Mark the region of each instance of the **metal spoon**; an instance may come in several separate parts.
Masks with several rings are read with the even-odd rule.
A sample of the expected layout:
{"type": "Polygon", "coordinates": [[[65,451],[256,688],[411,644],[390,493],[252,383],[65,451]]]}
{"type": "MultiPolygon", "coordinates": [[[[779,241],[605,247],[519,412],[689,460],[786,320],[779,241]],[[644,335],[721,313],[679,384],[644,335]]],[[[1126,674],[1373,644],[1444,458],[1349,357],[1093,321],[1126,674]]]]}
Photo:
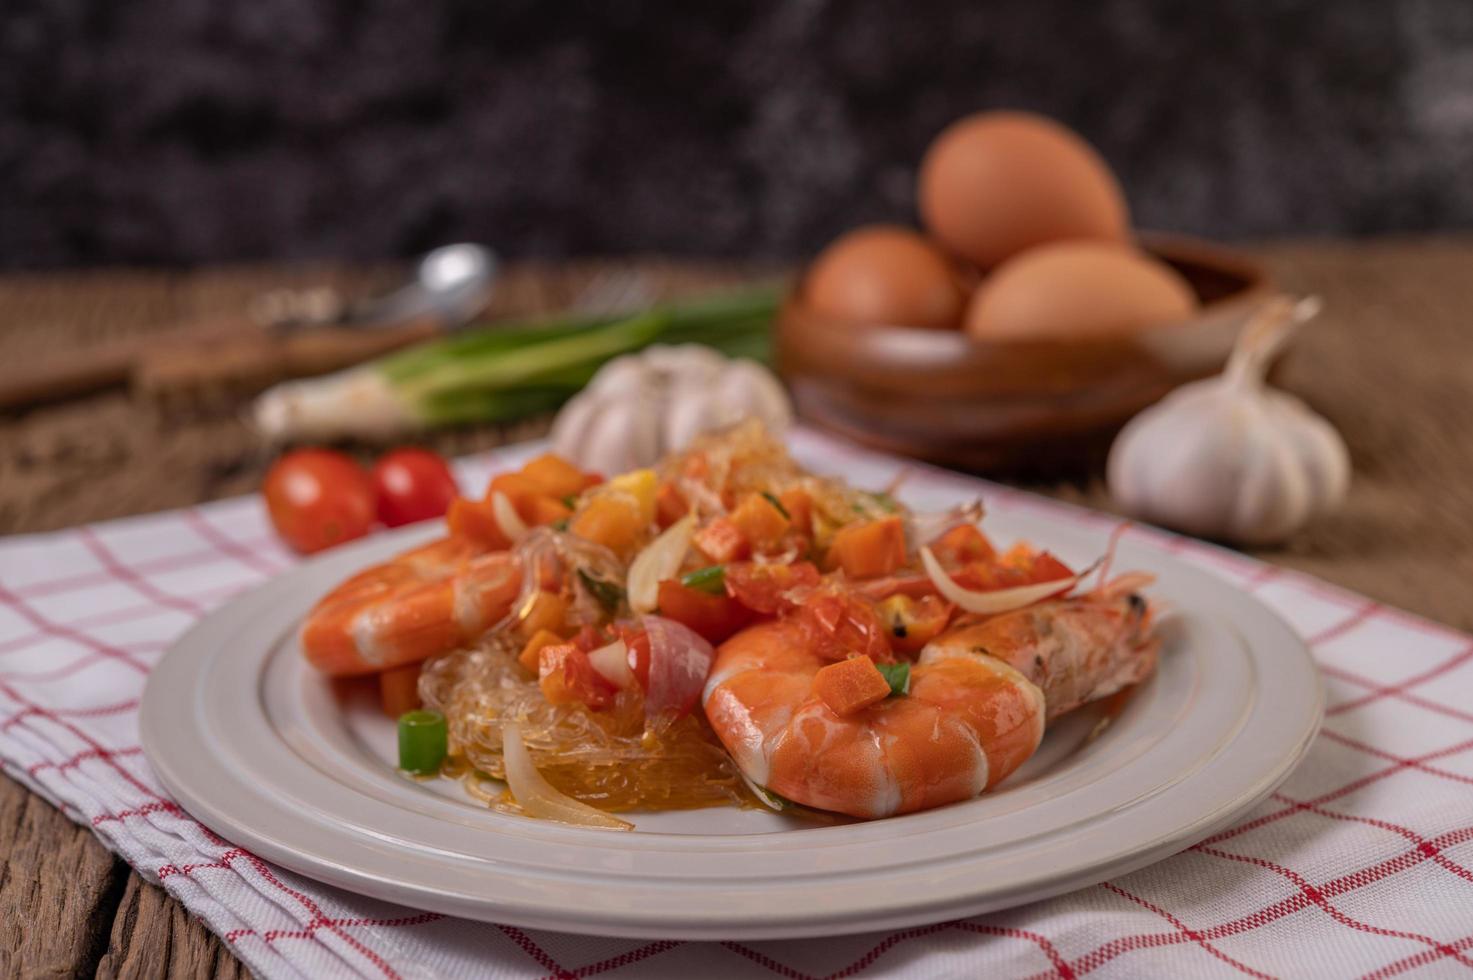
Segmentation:
{"type": "Polygon", "coordinates": [[[304,290],[276,290],[262,295],[252,307],[253,316],[276,329],[290,330],[327,324],[358,329],[375,329],[398,326],[409,320],[431,320],[447,330],[459,329],[484,310],[493,292],[498,269],[496,254],[480,244],[460,243],[438,247],[419,260],[413,280],[389,293],[347,302],[331,288],[304,290]]]}

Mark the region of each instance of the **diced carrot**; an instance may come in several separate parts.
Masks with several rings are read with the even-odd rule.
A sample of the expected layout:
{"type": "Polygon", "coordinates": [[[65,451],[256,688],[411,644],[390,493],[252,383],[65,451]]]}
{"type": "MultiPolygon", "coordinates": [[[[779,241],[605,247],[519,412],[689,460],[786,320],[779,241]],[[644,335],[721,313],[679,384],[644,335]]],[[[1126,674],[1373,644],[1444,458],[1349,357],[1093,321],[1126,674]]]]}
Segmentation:
{"type": "Polygon", "coordinates": [[[537,631],[526,644],[518,657],[518,662],[533,674],[539,674],[540,652],[543,648],[565,642],[558,634],[546,629],[537,631]]]}
{"type": "Polygon", "coordinates": [[[572,512],[570,508],[559,499],[548,496],[539,496],[531,499],[529,508],[530,513],[526,519],[535,526],[550,525],[569,518],[572,512]]]}
{"type": "Polygon", "coordinates": [[[889,633],[890,643],[895,650],[910,653],[918,652],[931,640],[944,631],[950,618],[952,607],[937,596],[931,595],[914,598],[901,594],[893,594],[879,603],[876,611],[889,633]]]}
{"type": "Polygon", "coordinates": [[[546,700],[552,704],[582,703],[594,709],[606,707],[613,702],[617,689],[594,669],[585,652],[570,642],[543,647],[539,654],[539,685],[546,700]]]}
{"type": "Polygon", "coordinates": [[[418,684],[422,663],[417,662],[386,670],[379,674],[380,703],[383,711],[388,717],[396,719],[404,713],[417,709],[421,704],[418,689],[418,684]]]}
{"type": "Polygon", "coordinates": [[[662,529],[667,528],[686,514],[689,510],[689,504],[673,483],[662,483],[656,491],[656,519],[662,529]]]}
{"type": "Polygon", "coordinates": [[[564,630],[568,604],[561,594],[544,590],[537,590],[524,610],[519,626],[524,636],[533,636],[544,630],[556,633],[564,630]]]}
{"type": "Polygon", "coordinates": [[[511,542],[501,529],[490,504],[485,501],[477,501],[464,498],[455,498],[451,503],[447,513],[447,522],[450,536],[470,541],[490,550],[503,550],[510,547],[511,542]]]}
{"type": "Polygon", "coordinates": [[[499,492],[505,495],[524,521],[531,522],[533,518],[533,501],[544,494],[540,486],[524,474],[517,472],[509,472],[500,474],[493,478],[488,488],[486,499],[490,500],[493,494],[499,492]]]}
{"type": "Polygon", "coordinates": [[[981,530],[974,525],[961,525],[948,531],[929,545],[932,551],[943,566],[948,568],[962,566],[975,561],[987,561],[995,558],[995,550],[981,530]]]}
{"type": "Polygon", "coordinates": [[[558,499],[578,494],[588,485],[586,475],[575,466],[558,456],[548,453],[531,460],[522,467],[521,474],[538,486],[541,494],[558,499]]]}
{"type": "Polygon", "coordinates": [[[843,716],[881,702],[891,694],[890,684],[868,656],[857,656],[824,666],[814,675],[814,691],[834,713],[843,716]]]}
{"type": "Polygon", "coordinates": [[[721,517],[712,521],[697,531],[693,538],[693,543],[710,561],[717,563],[724,563],[747,557],[750,553],[750,543],[738,527],[727,517],[721,517]]]}
{"type": "Polygon", "coordinates": [[[793,527],[806,534],[810,534],[812,530],[812,499],[808,491],[800,487],[793,487],[779,494],[779,500],[788,513],[793,527]]]}
{"type": "Polygon", "coordinates": [[[607,547],[626,558],[634,548],[644,527],[637,504],[624,495],[596,495],[572,521],[570,525],[571,532],[584,539],[607,547]]]}
{"type": "Polygon", "coordinates": [[[874,578],[891,574],[905,563],[905,544],[903,523],[900,517],[892,516],[875,520],[847,525],[836,533],[828,552],[828,566],[842,569],[852,579],[874,578]]]}
{"type": "Polygon", "coordinates": [[[763,552],[772,548],[789,528],[791,521],[771,499],[759,493],[753,493],[746,495],[728,517],[731,522],[753,548],[763,552]]]}
{"type": "Polygon", "coordinates": [[[658,608],[660,615],[681,623],[712,643],[720,643],[750,621],[751,615],[745,607],[727,595],[713,595],[685,586],[673,579],[660,582],[657,595],[658,608]]]}

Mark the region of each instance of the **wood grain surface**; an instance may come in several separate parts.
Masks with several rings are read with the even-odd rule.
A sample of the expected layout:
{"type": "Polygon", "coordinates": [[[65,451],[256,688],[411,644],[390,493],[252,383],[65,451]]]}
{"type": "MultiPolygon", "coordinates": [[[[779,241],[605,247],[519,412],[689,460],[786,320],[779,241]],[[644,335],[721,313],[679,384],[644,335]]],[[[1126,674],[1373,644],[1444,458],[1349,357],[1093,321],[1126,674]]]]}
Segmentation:
{"type": "MultiPolygon", "coordinates": [[[[1283,287],[1324,297],[1327,313],[1301,336],[1282,374],[1282,384],[1326,414],[1347,436],[1356,480],[1345,508],[1308,528],[1282,549],[1254,554],[1461,628],[1473,627],[1473,407],[1473,240],[1407,240],[1364,243],[1285,243],[1254,248],[1283,287]]],[[[206,398],[188,404],[156,405],[119,390],[0,417],[0,534],[38,531],[254,491],[270,459],[236,415],[206,398]]],[[[0,976],[244,976],[225,946],[161,890],[142,881],[82,828],[8,779],[0,777],[0,976]]],[[[0,364],[238,310],[265,289],[328,285],[350,292],[383,287],[400,274],[393,268],[296,267],[207,270],[190,273],[118,272],[0,277],[0,364]]],[[[753,269],[650,261],[623,267],[605,262],[510,269],[497,296],[495,313],[516,314],[548,310],[633,283],[642,296],[653,298],[749,278],[753,269]]],[[[461,453],[543,433],[547,419],[439,434],[426,441],[445,453],[461,453]]],[[[1110,508],[1098,475],[1032,489],[1097,508],[1110,508]]]]}

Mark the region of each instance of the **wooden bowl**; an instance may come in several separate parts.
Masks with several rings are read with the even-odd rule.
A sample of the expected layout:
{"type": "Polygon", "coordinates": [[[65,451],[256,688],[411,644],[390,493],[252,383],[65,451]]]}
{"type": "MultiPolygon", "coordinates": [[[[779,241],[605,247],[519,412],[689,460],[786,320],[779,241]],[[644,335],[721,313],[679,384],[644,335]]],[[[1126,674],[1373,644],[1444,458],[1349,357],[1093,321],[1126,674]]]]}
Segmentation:
{"type": "Polygon", "coordinates": [[[1222,368],[1244,317],[1273,292],[1266,272],[1258,263],[1228,249],[1180,237],[1147,235],[1141,246],[1182,273],[1197,294],[1202,306],[1192,319],[1117,338],[1064,342],[982,342],[961,332],[857,322],[816,314],[804,303],[805,277],[799,278],[779,314],[776,330],[777,362],[803,419],[868,445],[962,469],[1039,474],[1082,470],[1101,460],[1115,432],[1132,416],[1180,384],[1214,374],[1222,368]]]}

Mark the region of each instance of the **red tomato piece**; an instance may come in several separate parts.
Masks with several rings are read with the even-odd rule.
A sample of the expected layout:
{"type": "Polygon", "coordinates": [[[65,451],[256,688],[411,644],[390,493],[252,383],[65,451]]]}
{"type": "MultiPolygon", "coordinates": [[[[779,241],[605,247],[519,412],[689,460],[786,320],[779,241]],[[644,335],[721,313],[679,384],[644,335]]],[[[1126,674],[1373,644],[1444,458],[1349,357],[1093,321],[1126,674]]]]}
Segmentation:
{"type": "Polygon", "coordinates": [[[713,563],[725,563],[744,558],[750,553],[750,543],[735,523],[728,517],[719,517],[696,531],[692,542],[713,563]]]}
{"type": "Polygon", "coordinates": [[[262,490],[272,524],[284,540],[297,552],[309,554],[364,535],[372,528],[375,518],[374,490],[368,475],[358,463],[344,453],[321,449],[302,449],[287,453],[276,461],[268,472],[262,490]]]}
{"type": "Polygon", "coordinates": [[[674,580],[660,582],[657,601],[660,615],[685,625],[711,643],[720,643],[750,621],[750,612],[739,603],[727,595],[713,595],[687,587],[674,580]]]}
{"type": "Polygon", "coordinates": [[[975,562],[992,560],[995,556],[995,551],[990,542],[979,528],[974,525],[962,525],[951,529],[934,541],[929,546],[939,562],[946,568],[960,567],[975,562]]]}
{"type": "Polygon", "coordinates": [[[990,591],[1071,578],[1074,573],[1069,567],[1047,552],[1031,553],[1025,557],[1014,555],[1007,564],[994,561],[974,562],[953,573],[952,577],[965,588],[980,591],[990,591]]]}
{"type": "Polygon", "coordinates": [[[888,637],[888,632],[872,604],[855,594],[842,590],[830,589],[813,593],[803,604],[800,617],[811,642],[820,656],[827,659],[840,660],[855,654],[866,655],[878,662],[892,662],[894,658],[888,637]]]}
{"type": "Polygon", "coordinates": [[[812,563],[772,564],[741,562],[726,566],[724,580],[728,594],[750,610],[767,615],[774,615],[784,610],[796,607],[802,599],[801,590],[816,588],[820,581],[820,573],[812,563]]]}
{"type": "Polygon", "coordinates": [[[375,465],[372,474],[379,518],[386,526],[393,527],[443,516],[459,493],[456,481],[446,461],[436,453],[421,448],[405,447],[394,450],[380,458],[375,465]]]}
{"type": "Polygon", "coordinates": [[[618,689],[594,669],[586,652],[573,643],[545,646],[539,653],[539,685],[547,701],[552,704],[582,703],[593,709],[605,708],[612,704],[618,689]]]}

